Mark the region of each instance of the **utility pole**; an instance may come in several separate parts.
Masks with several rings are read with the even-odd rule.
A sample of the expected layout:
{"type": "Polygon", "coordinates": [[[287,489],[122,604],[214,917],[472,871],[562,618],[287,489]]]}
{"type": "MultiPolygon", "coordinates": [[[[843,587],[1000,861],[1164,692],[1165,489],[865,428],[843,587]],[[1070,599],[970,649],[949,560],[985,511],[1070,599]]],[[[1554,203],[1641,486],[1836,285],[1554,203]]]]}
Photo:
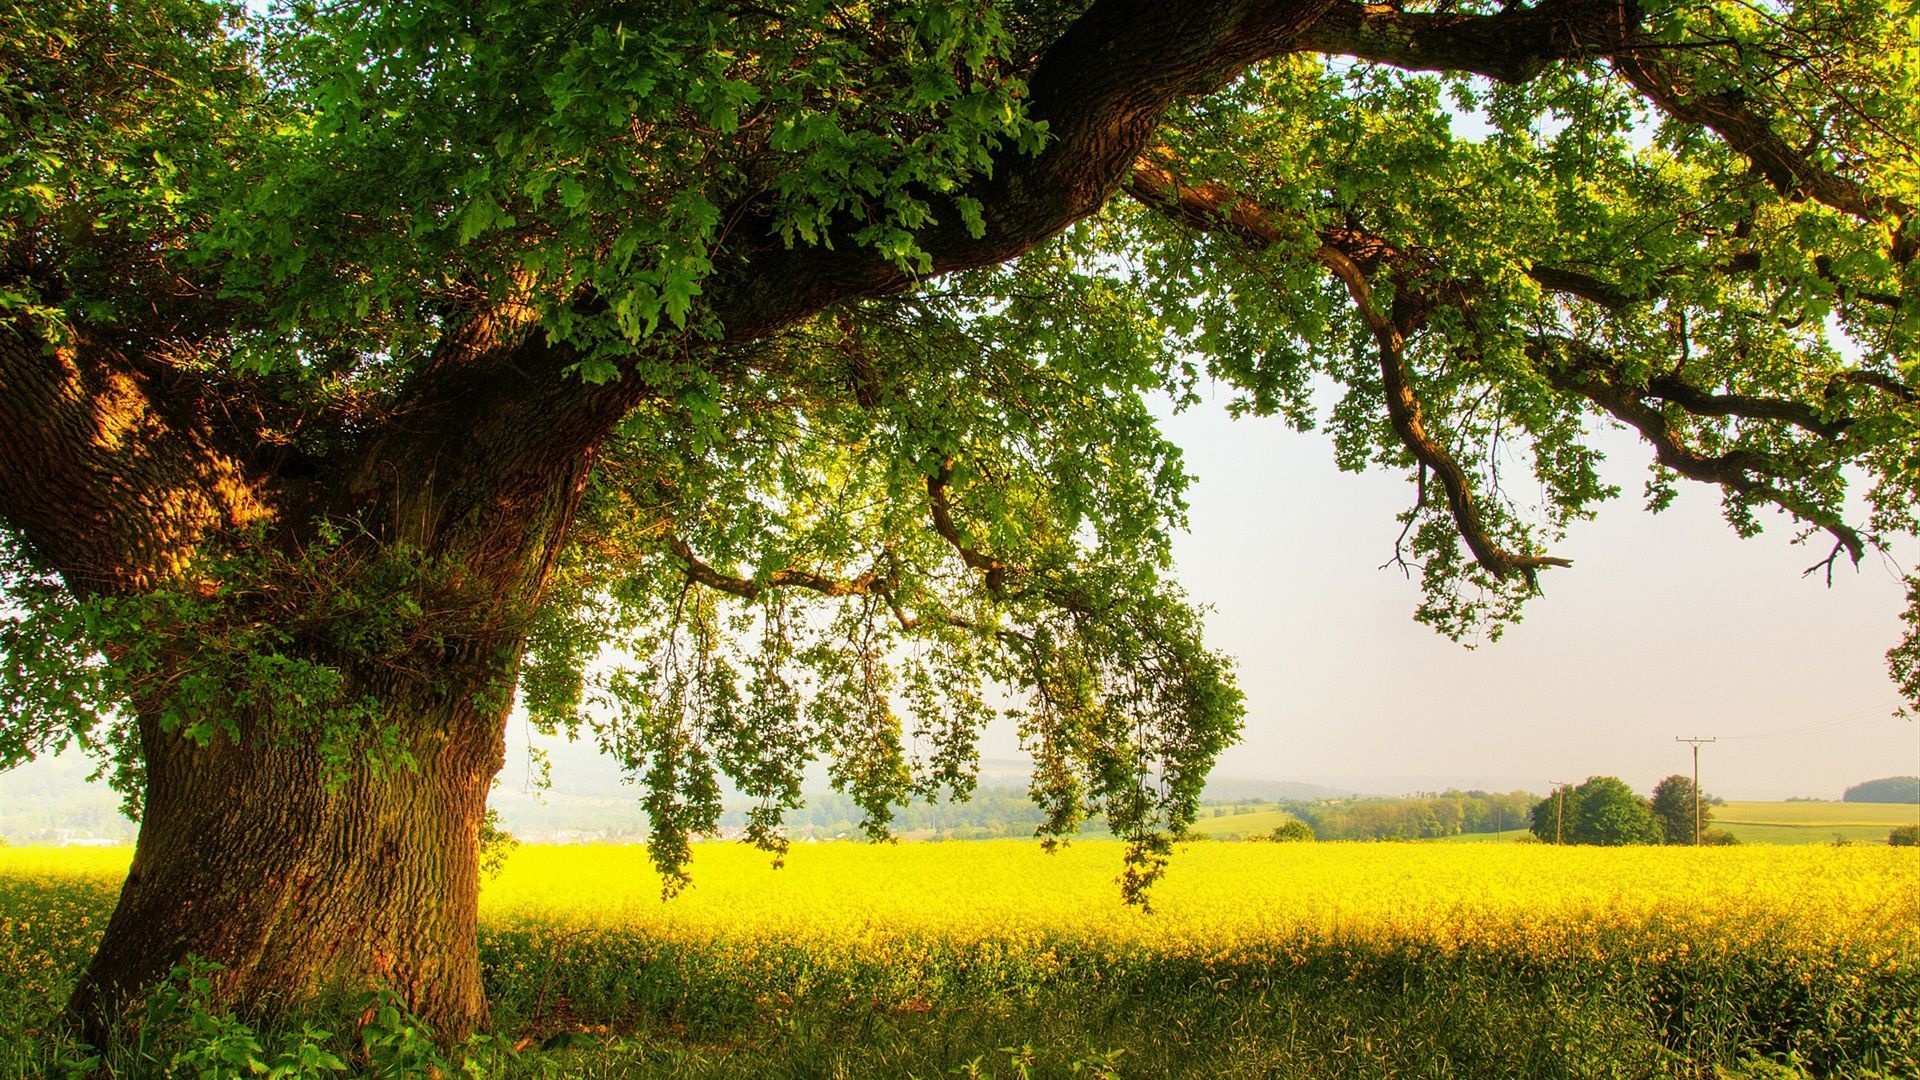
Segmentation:
{"type": "Polygon", "coordinates": [[[1557,846],[1564,843],[1563,835],[1565,791],[1568,785],[1564,782],[1551,780],[1548,782],[1554,785],[1556,800],[1556,838],[1555,842],[1557,846]]]}
{"type": "Polygon", "coordinates": [[[1701,846],[1701,806],[1702,794],[1699,782],[1699,753],[1701,744],[1717,742],[1717,738],[1702,738],[1696,737],[1688,738],[1676,737],[1676,742],[1688,743],[1692,746],[1693,760],[1693,780],[1695,787],[1695,847],[1701,846]]]}

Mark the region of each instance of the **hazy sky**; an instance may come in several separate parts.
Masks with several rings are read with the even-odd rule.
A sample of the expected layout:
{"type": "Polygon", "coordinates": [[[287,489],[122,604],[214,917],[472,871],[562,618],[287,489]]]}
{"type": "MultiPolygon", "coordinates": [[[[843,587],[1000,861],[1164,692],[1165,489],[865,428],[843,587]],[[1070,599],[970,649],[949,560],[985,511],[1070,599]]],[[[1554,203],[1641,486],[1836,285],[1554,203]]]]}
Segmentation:
{"type": "Polygon", "coordinates": [[[1639,497],[1651,454],[1626,433],[1607,434],[1608,477],[1623,494],[1553,549],[1576,565],[1541,575],[1543,593],[1500,641],[1468,650],[1411,621],[1419,588],[1387,563],[1411,489],[1398,476],[1340,473],[1325,434],[1297,434],[1270,420],[1225,421],[1218,406],[1191,410],[1166,425],[1199,480],[1190,494],[1192,531],[1177,544],[1180,578],[1196,600],[1211,606],[1209,637],[1237,657],[1249,708],[1245,736],[1216,771],[1397,791],[1458,784],[1535,787],[1605,772],[1647,791],[1661,776],[1691,769],[1691,753],[1675,736],[1719,737],[1701,755],[1702,787],[1729,798],[1838,797],[1845,786],[1874,776],[1920,773],[1920,725],[1889,716],[1899,703],[1882,655],[1899,637],[1903,592],[1897,569],[1877,556],[1836,574],[1833,587],[1800,573],[1827,549],[1793,545],[1784,522],[1744,542],[1721,520],[1716,492],[1685,481],[1675,507],[1660,515],[1647,514],[1639,497]]]}

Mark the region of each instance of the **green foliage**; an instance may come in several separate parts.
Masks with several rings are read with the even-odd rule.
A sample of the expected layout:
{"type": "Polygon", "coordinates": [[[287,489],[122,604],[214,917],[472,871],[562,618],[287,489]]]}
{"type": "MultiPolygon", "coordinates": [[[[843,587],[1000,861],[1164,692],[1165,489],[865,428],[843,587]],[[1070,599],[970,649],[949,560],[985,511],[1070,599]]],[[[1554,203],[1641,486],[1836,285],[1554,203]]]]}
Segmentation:
{"type": "Polygon", "coordinates": [[[1293,820],[1276,827],[1270,835],[1270,839],[1279,842],[1314,842],[1317,838],[1313,827],[1302,821],[1293,820]]]}
{"type": "MultiPolygon", "coordinates": [[[[951,1075],[962,1077],[966,1080],[1031,1080],[1036,1074],[1036,1054],[1032,1043],[999,1047],[999,1053],[1006,1055],[1006,1073],[995,1073],[985,1063],[987,1055],[977,1055],[951,1071],[951,1075]]],[[[1083,1076],[1093,1080],[1116,1080],[1120,1075],[1119,1062],[1125,1050],[1113,1050],[1102,1053],[1093,1053],[1068,1063],[1066,1075],[1077,1077],[1083,1076]]]]}
{"type": "Polygon", "coordinates": [[[1192,818],[1208,763],[1238,730],[1239,697],[1226,662],[1201,644],[1199,620],[1162,576],[1186,481],[1177,450],[1160,438],[1140,394],[1163,384],[1170,362],[1139,292],[1056,246],[1000,269],[968,273],[960,295],[864,304],[746,351],[735,384],[634,413],[611,449],[581,512],[579,533],[534,635],[524,698],[535,724],[587,731],[647,784],[653,853],[669,869],[686,859],[689,838],[718,824],[720,776],[758,805],[746,818],[751,838],[778,851],[782,816],[797,804],[807,762],[825,757],[833,785],[854,798],[870,835],[886,837],[895,805],[973,790],[975,736],[995,713],[985,688],[999,685],[1022,703],[1010,710],[1038,766],[1032,783],[1048,835],[1064,835],[1093,813],[1136,841],[1135,874],[1149,882],[1160,857],[1154,838],[1192,818]],[[852,586],[779,588],[781,577],[852,586]],[[628,661],[594,670],[590,662],[609,649],[628,661]]]}
{"type": "MultiPolygon", "coordinates": [[[[304,551],[289,557],[253,534],[240,534],[184,571],[180,585],[135,595],[76,598],[0,529],[0,592],[17,606],[0,618],[0,700],[12,706],[13,720],[0,728],[0,767],[73,745],[97,757],[137,819],[142,768],[128,702],[142,701],[164,732],[177,732],[201,746],[215,740],[310,741],[337,781],[360,769],[412,768],[412,748],[387,702],[370,693],[368,673],[428,664],[442,672],[442,688],[460,687],[465,671],[449,658],[486,630],[453,614],[473,609],[458,596],[457,576],[405,546],[372,544],[364,535],[329,529],[304,551]]],[[[470,682],[462,688],[483,707],[488,696],[504,703],[506,688],[470,682]]]]}
{"type": "MultiPolygon", "coordinates": [[[[369,315],[399,364],[414,360],[407,312],[455,286],[528,306],[552,336],[588,347],[577,373],[591,382],[615,377],[632,342],[701,323],[697,302],[734,208],[747,194],[770,196],[770,227],[790,245],[844,241],[874,249],[910,271],[928,268],[915,235],[936,220],[935,202],[986,167],[999,146],[1036,146],[1041,130],[1024,118],[1020,83],[1005,63],[1013,43],[995,6],[918,0],[863,8],[855,32],[831,6],[791,2],[745,11],[690,4],[637,19],[618,11],[586,12],[565,4],[392,9],[292,5],[253,28],[280,98],[300,105],[298,115],[257,148],[248,191],[208,187],[218,213],[199,241],[200,256],[220,266],[231,287],[266,300],[274,325],[364,338],[369,315]],[[589,313],[568,302],[587,289],[606,301],[589,313]]],[[[259,365],[284,365],[296,357],[260,350],[259,365]]],[[[953,209],[978,229],[977,206],[953,209]]]]}
{"type": "Polygon", "coordinates": [[[1610,846],[1662,843],[1662,828],[1650,803],[1633,792],[1621,779],[1596,775],[1577,786],[1563,786],[1535,804],[1530,813],[1529,830],[1543,842],[1610,846]]]}
{"type": "Polygon", "coordinates": [[[0,725],[0,769],[58,751],[75,742],[93,749],[96,725],[114,716],[121,701],[116,671],[105,662],[88,630],[93,614],[91,607],[76,600],[53,574],[36,568],[10,533],[0,529],[0,594],[8,604],[0,613],[0,704],[10,721],[0,725]]]}
{"type": "Polygon", "coordinates": [[[1890,846],[1907,847],[1920,846],[1920,824],[1897,827],[1889,832],[1887,842],[1890,846]]]}
{"type": "Polygon", "coordinates": [[[490,807],[486,812],[481,823],[479,836],[480,852],[480,871],[483,879],[495,877],[500,873],[513,850],[519,846],[519,841],[513,835],[500,827],[498,811],[490,807]]]}
{"type": "Polygon", "coordinates": [[[1693,844],[1695,839],[1696,816],[1703,840],[1713,815],[1710,799],[1697,790],[1691,778],[1676,773],[1657,783],[1650,801],[1651,809],[1661,828],[1664,844],[1693,844]]]}
{"type": "Polygon", "coordinates": [[[128,284],[155,285],[171,275],[156,253],[180,245],[205,223],[202,185],[221,182],[242,149],[272,126],[272,114],[241,105],[259,99],[263,88],[238,28],[244,19],[239,5],[191,0],[146,0],[133,4],[77,3],[46,7],[10,2],[0,6],[0,123],[7,136],[0,157],[0,261],[43,260],[52,252],[62,254],[52,287],[11,272],[0,277],[0,326],[16,326],[23,318],[58,328],[75,316],[110,324],[127,316],[137,294],[128,284]]]}
{"type": "Polygon", "coordinates": [[[1571,843],[1580,814],[1578,789],[1572,785],[1562,785],[1534,804],[1529,813],[1529,831],[1543,843],[1571,843]]]}
{"type": "Polygon", "coordinates": [[[1451,791],[1393,799],[1363,798],[1286,803],[1286,810],[1312,825],[1314,833],[1322,840],[1416,840],[1489,833],[1523,826],[1535,800],[1526,792],[1451,791]]]}
{"type": "Polygon", "coordinates": [[[1575,800],[1579,808],[1567,836],[1571,843],[1607,846],[1660,843],[1661,838],[1660,826],[1646,800],[1637,795],[1621,779],[1610,777],[1591,777],[1577,788],[1575,800]]]}
{"type": "Polygon", "coordinates": [[[479,1035],[449,1052],[389,989],[371,991],[328,1004],[331,1025],[349,1029],[344,1035],[311,1020],[284,1016],[271,1023],[244,1019],[215,997],[211,978],[221,966],[191,956],[133,1010],[125,1022],[133,1032],[106,1056],[83,1057],[85,1047],[58,1050],[78,1067],[88,1060],[109,1075],[187,1077],[212,1080],[257,1076],[270,1080],[311,1080],[344,1075],[392,1080],[436,1077],[497,1075],[515,1059],[511,1050],[493,1038],[479,1035]]]}
{"type": "MultiPolygon", "coordinates": [[[[1893,398],[1824,391],[1843,351],[1860,350],[1862,367],[1889,374],[1911,370],[1898,342],[1913,330],[1913,305],[1864,299],[1900,295],[1913,270],[1888,249],[1888,226],[1767,189],[1742,156],[1687,122],[1659,119],[1608,64],[1562,64],[1521,83],[1496,83],[1291,57],[1265,66],[1223,93],[1176,114],[1165,139],[1190,172],[1248,194],[1291,234],[1253,254],[1233,229],[1204,233],[1146,214],[1142,222],[1145,274],[1170,307],[1191,310],[1179,327],[1217,373],[1244,391],[1239,408],[1312,424],[1315,376],[1343,388],[1327,419],[1343,469],[1390,466],[1427,478],[1381,410],[1378,348],[1361,316],[1316,262],[1327,228],[1355,229],[1419,254],[1417,272],[1375,274],[1441,305],[1409,339],[1405,361],[1425,415],[1486,498],[1488,534],[1511,552],[1537,552],[1615,492],[1599,482],[1579,414],[1593,403],[1566,396],[1573,359],[1548,343],[1561,336],[1608,358],[1635,388],[1669,377],[1735,394],[1806,396],[1824,409],[1864,408],[1863,425],[1912,431],[1910,414],[1893,398]],[[1574,304],[1540,269],[1573,266],[1620,290],[1610,306],[1574,304]],[[1460,138],[1445,117],[1449,108],[1473,111],[1494,127],[1486,139],[1460,138]],[[1452,297],[1432,283],[1436,275],[1460,287],[1452,297]],[[1516,489],[1538,483],[1538,501],[1516,489]]],[[[1913,120],[1913,105],[1891,88],[1912,82],[1911,24],[1872,3],[1782,5],[1777,20],[1738,3],[1675,4],[1653,15],[1659,41],[1687,43],[1668,59],[1695,88],[1765,105],[1789,146],[1818,146],[1821,160],[1883,192],[1910,188],[1912,136],[1871,123],[1876,130],[1827,128],[1823,96],[1844,85],[1874,101],[1875,116],[1913,120]],[[1776,82],[1760,56],[1787,61],[1797,78],[1776,82]]],[[[1797,463],[1778,488],[1737,482],[1725,487],[1727,518],[1744,536],[1759,530],[1756,510],[1769,501],[1819,529],[1832,522],[1845,480],[1826,436],[1776,428],[1751,416],[1682,410],[1674,397],[1656,394],[1660,429],[1702,454],[1797,463]]],[[[1497,579],[1462,549],[1450,503],[1426,484],[1404,519],[1402,558],[1427,586],[1419,618],[1456,637],[1497,631],[1535,586],[1529,574],[1497,579]]],[[[1873,453],[1889,469],[1873,487],[1875,529],[1913,518],[1912,469],[1873,453]]],[[[1656,510],[1670,499],[1673,474],[1657,469],[1648,494],[1656,510]]]]}

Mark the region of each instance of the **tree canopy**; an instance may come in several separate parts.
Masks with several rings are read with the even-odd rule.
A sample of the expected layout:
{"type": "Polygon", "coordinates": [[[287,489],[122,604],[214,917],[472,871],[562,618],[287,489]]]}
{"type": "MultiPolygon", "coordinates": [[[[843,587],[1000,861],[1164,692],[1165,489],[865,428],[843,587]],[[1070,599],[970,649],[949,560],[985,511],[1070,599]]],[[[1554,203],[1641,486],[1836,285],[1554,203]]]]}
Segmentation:
{"type": "Polygon", "coordinates": [[[1650,800],[1651,809],[1661,829],[1663,842],[1669,844],[1694,844],[1711,824],[1713,814],[1709,796],[1700,791],[1690,777],[1674,773],[1656,784],[1650,800]]]}
{"type": "MultiPolygon", "coordinates": [[[[1231,387],[1233,410],[1326,429],[1340,467],[1398,469],[1417,481],[1396,550],[1424,587],[1416,616],[1448,635],[1495,634],[1565,561],[1552,545],[1608,498],[1588,435],[1621,424],[1654,448],[1644,501],[1659,510],[1682,479],[1716,485],[1743,536],[1783,514],[1826,573],[1915,530],[1919,15],[1908,0],[1407,0],[1002,0],[445,4],[294,3],[262,11],[198,0],[0,4],[0,584],[14,613],[0,625],[0,763],[76,744],[109,759],[144,823],[135,873],[76,1007],[96,1014],[167,961],[131,937],[143,920],[232,965],[224,987],[243,996],[309,980],[285,911],[337,911],[399,893],[457,897],[353,921],[368,944],[309,936],[334,966],[377,965],[438,1023],[474,1023],[478,975],[442,954],[471,929],[470,849],[513,701],[543,730],[589,731],[643,782],[658,862],[672,876],[718,813],[722,777],[758,801],[755,834],[771,846],[807,762],[822,758],[883,836],[889,808],[916,792],[970,788],[975,735],[996,712],[1016,714],[1053,835],[1098,812],[1134,841],[1128,891],[1149,883],[1239,720],[1239,692],[1168,573],[1186,475],[1148,401],[1195,405],[1204,382],[1231,387]],[[192,923],[191,896],[258,887],[231,938],[192,923]]],[[[1889,653],[1895,681],[1920,700],[1920,637],[1889,653]]]]}
{"type": "MultiPolygon", "coordinates": [[[[1658,804],[1641,798],[1621,779],[1608,776],[1592,776],[1578,786],[1564,785],[1537,802],[1529,813],[1529,828],[1533,835],[1546,843],[1607,846],[1663,843],[1663,825],[1658,804]]],[[[1689,802],[1687,827],[1691,828],[1691,806],[1689,802]]]]}

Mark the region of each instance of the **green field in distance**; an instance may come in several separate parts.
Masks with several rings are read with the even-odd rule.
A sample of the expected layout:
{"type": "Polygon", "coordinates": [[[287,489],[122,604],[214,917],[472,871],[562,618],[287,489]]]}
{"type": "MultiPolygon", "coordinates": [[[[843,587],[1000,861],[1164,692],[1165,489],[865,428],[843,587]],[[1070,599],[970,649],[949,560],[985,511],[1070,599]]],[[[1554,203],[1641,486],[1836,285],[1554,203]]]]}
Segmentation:
{"type": "MultiPolygon", "coordinates": [[[[1889,832],[1898,825],[1920,824],[1920,807],[1913,804],[1825,802],[1730,802],[1714,807],[1710,828],[1728,831],[1744,844],[1814,844],[1841,841],[1853,843],[1885,843],[1889,832]]],[[[1294,816],[1276,807],[1214,816],[1205,806],[1191,830],[1205,836],[1250,838],[1265,836],[1294,816]]],[[[1442,842],[1480,842],[1515,841],[1525,834],[1525,829],[1510,829],[1501,833],[1473,833],[1444,838],[1442,842]]]]}

